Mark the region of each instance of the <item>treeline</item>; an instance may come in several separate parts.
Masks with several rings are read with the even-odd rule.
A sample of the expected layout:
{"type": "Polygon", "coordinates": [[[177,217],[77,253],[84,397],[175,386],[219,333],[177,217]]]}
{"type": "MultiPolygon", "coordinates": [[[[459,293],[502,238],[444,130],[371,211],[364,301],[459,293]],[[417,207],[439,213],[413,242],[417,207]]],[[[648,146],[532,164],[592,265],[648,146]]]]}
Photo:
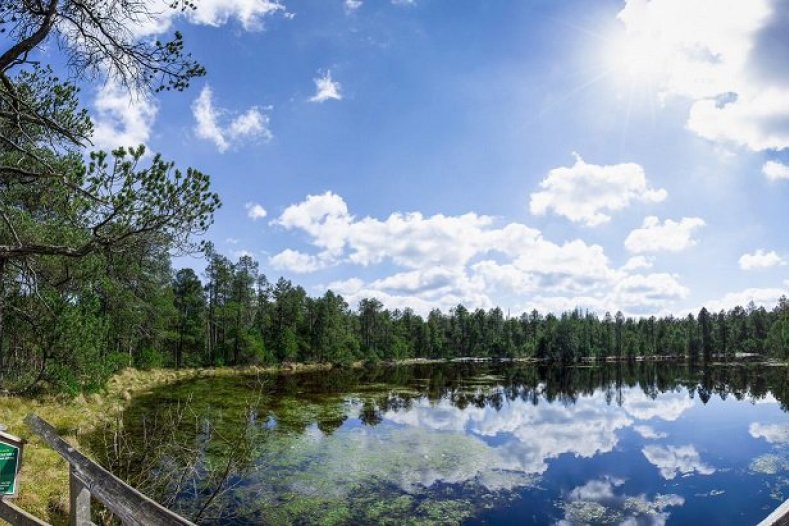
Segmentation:
{"type": "Polygon", "coordinates": [[[97,387],[111,374],[123,366],[164,367],[276,364],[288,362],[322,362],[341,364],[422,358],[449,359],[461,357],[528,358],[568,364],[589,358],[634,360],[638,357],[662,357],[699,362],[735,360],[741,353],[783,360],[789,359],[789,302],[785,296],[772,310],[752,305],[712,313],[703,308],[697,315],[631,318],[619,313],[602,315],[576,310],[557,315],[533,311],[510,317],[499,308],[470,310],[460,304],[448,313],[435,309],[424,318],[410,309],[387,309],[374,297],[352,306],[332,290],[319,297],[310,297],[303,288],[283,278],[271,283],[249,255],[234,262],[207,246],[207,265],[202,278],[191,268],[171,271],[168,254],[154,245],[138,261],[108,266],[110,274],[87,274],[76,289],[56,303],[58,312],[36,324],[14,315],[40,302],[25,287],[5,291],[6,312],[1,358],[4,372],[12,371],[16,386],[39,378],[70,390],[97,387]]]}
{"type": "Polygon", "coordinates": [[[343,364],[359,360],[371,361],[416,358],[452,359],[462,357],[502,358],[531,358],[568,363],[591,357],[599,359],[649,357],[687,358],[692,361],[731,360],[740,352],[785,360],[789,355],[789,302],[784,296],[772,311],[752,305],[711,313],[703,307],[696,316],[629,319],[620,312],[602,315],[576,310],[558,315],[533,311],[509,317],[499,308],[470,310],[460,304],[447,313],[434,309],[424,318],[409,308],[389,310],[376,298],[364,299],[351,307],[341,296],[329,290],[321,297],[310,297],[303,288],[281,277],[274,284],[258,270],[258,264],[249,256],[243,256],[235,263],[210,248],[204,283],[192,269],[180,269],[174,276],[172,289],[174,310],[171,339],[156,348],[171,350],[161,359],[176,366],[210,364],[240,365],[253,363],[326,362],[343,364]]]}
{"type": "Polygon", "coordinates": [[[273,284],[259,271],[257,263],[247,255],[234,262],[210,249],[203,283],[192,269],[180,269],[174,276],[172,290],[174,311],[171,338],[155,348],[169,351],[161,359],[173,365],[240,365],[253,363],[324,362],[343,364],[355,361],[402,360],[412,358],[450,359],[462,357],[496,358],[531,358],[569,364],[585,358],[607,359],[612,358],[665,357],[695,361],[730,360],[743,353],[784,360],[789,357],[789,302],[785,296],[772,311],[752,305],[711,313],[703,307],[697,315],[638,318],[625,317],[621,312],[602,315],[576,310],[557,315],[534,310],[514,317],[505,315],[501,308],[469,310],[461,304],[446,313],[434,308],[425,318],[408,308],[389,310],[376,298],[364,299],[352,307],[339,295],[329,290],[321,297],[310,297],[303,288],[282,277],[273,284]]]}

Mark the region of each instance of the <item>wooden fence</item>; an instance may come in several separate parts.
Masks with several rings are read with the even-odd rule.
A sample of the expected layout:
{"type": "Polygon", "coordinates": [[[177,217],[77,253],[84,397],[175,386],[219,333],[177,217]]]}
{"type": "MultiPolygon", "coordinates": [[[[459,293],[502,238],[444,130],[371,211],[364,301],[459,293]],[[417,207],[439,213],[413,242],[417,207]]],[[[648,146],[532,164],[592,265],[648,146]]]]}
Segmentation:
{"type": "Polygon", "coordinates": [[[784,503],[775,510],[766,518],[757,525],[759,526],[789,526],[789,498],[784,503]]]}
{"type": "MultiPolygon", "coordinates": [[[[36,415],[32,414],[26,417],[25,424],[50,447],[63,457],[69,463],[70,526],[88,526],[92,525],[90,515],[91,497],[95,497],[125,525],[136,526],[185,526],[194,524],[159,504],[125,483],[81,453],[62,439],[51,425],[36,415]]],[[[25,512],[8,501],[0,499],[0,518],[4,519],[14,526],[48,526],[47,523],[25,512]]]]}

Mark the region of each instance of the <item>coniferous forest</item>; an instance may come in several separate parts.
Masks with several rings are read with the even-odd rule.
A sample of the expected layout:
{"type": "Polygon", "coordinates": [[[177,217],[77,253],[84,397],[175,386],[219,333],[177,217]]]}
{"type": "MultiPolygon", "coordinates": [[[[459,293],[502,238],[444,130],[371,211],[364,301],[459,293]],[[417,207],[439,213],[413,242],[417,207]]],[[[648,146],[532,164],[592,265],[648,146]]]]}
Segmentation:
{"type": "Polygon", "coordinates": [[[207,265],[202,277],[190,267],[172,271],[166,250],[155,243],[148,243],[133,259],[80,260],[79,268],[38,267],[36,291],[20,280],[6,285],[2,365],[4,387],[14,390],[45,384],[69,391],[98,388],[109,376],[124,367],[167,367],[269,365],[291,362],[344,364],[421,358],[442,359],[469,357],[501,359],[524,358],[567,364],[590,358],[632,360],[642,357],[684,360],[700,363],[741,359],[787,359],[789,355],[789,302],[785,296],[772,310],[751,305],[718,312],[699,311],[686,317],[626,317],[620,312],[599,314],[577,310],[559,314],[534,311],[508,316],[499,308],[470,310],[460,304],[448,313],[435,309],[424,318],[410,309],[390,310],[373,297],[352,305],[331,291],[313,298],[300,286],[280,277],[275,283],[258,271],[258,262],[244,255],[235,263],[206,245],[207,265]],[[57,287],[65,272],[81,278],[69,280],[69,287],[57,287]],[[91,272],[80,275],[84,264],[91,272]]]}

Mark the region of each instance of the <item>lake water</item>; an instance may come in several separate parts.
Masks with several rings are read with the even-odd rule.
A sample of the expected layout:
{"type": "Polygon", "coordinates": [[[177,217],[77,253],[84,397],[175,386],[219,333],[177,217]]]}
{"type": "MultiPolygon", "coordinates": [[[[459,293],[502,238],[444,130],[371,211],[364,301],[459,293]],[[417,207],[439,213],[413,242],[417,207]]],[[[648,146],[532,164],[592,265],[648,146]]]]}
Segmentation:
{"type": "Polygon", "coordinates": [[[786,367],[726,366],[692,369],[684,365],[626,364],[597,367],[552,368],[510,364],[443,364],[190,380],[136,397],[124,417],[122,433],[109,428],[93,438],[107,450],[103,463],[172,508],[205,524],[622,524],[631,525],[712,524],[755,525],[789,495],[789,371],[786,367]]]}

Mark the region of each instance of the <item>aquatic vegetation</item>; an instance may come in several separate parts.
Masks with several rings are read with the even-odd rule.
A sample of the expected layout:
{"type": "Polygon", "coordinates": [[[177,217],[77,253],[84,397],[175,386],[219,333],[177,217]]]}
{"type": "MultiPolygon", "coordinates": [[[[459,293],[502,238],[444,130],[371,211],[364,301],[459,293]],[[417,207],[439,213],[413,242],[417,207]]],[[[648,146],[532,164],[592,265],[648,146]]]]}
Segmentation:
{"type": "Polygon", "coordinates": [[[601,504],[589,501],[574,501],[564,505],[565,515],[565,520],[571,524],[576,523],[581,523],[612,524],[620,522],[623,518],[621,513],[615,510],[610,510],[601,504]]]}
{"type": "MultiPolygon", "coordinates": [[[[263,373],[197,378],[169,383],[166,388],[136,393],[118,425],[128,436],[128,450],[118,460],[158,475],[146,479],[130,472],[123,475],[174,509],[205,524],[247,525],[252,524],[456,524],[512,515],[537,524],[664,524],[680,508],[706,506],[687,475],[719,476],[707,457],[731,466],[714,447],[720,436],[704,431],[704,402],[721,386],[730,386],[749,378],[748,369],[716,369],[702,376],[690,370],[668,372],[653,364],[624,367],[542,368],[509,364],[427,364],[409,367],[340,370],[282,375],[263,373]],[[159,452],[143,459],[133,441],[147,432],[146,452],[159,452]],[[684,445],[665,445],[653,441],[663,435],[682,438],[684,445]],[[175,483],[168,473],[186,473],[187,483],[175,483]],[[203,509],[209,495],[219,496],[203,509]]],[[[759,432],[775,436],[776,416],[782,413],[778,404],[749,405],[745,398],[767,398],[764,382],[753,392],[745,382],[731,398],[719,391],[725,404],[745,403],[764,417],[759,432]]],[[[772,493],[782,492],[776,472],[764,475],[772,493]]],[[[727,490],[727,478],[718,478],[708,497],[727,490]]],[[[769,495],[755,487],[748,498],[769,499],[769,495]]],[[[764,439],[748,434],[754,448],[765,446],[764,439]]],[[[748,432],[751,419],[741,427],[748,432]]]]}
{"type": "Polygon", "coordinates": [[[789,460],[783,455],[770,453],[758,456],[751,461],[749,468],[752,472],[760,474],[773,475],[787,471],[789,471],[789,460]]]}
{"type": "Polygon", "coordinates": [[[686,502],[683,497],[672,494],[658,494],[651,501],[644,495],[633,496],[625,494],[620,490],[627,481],[610,477],[599,480],[593,480],[573,489],[566,500],[559,505],[564,510],[564,518],[559,522],[560,526],[623,524],[626,518],[630,518],[627,523],[640,524],[664,523],[669,514],[665,509],[682,505],[686,502]]]}

